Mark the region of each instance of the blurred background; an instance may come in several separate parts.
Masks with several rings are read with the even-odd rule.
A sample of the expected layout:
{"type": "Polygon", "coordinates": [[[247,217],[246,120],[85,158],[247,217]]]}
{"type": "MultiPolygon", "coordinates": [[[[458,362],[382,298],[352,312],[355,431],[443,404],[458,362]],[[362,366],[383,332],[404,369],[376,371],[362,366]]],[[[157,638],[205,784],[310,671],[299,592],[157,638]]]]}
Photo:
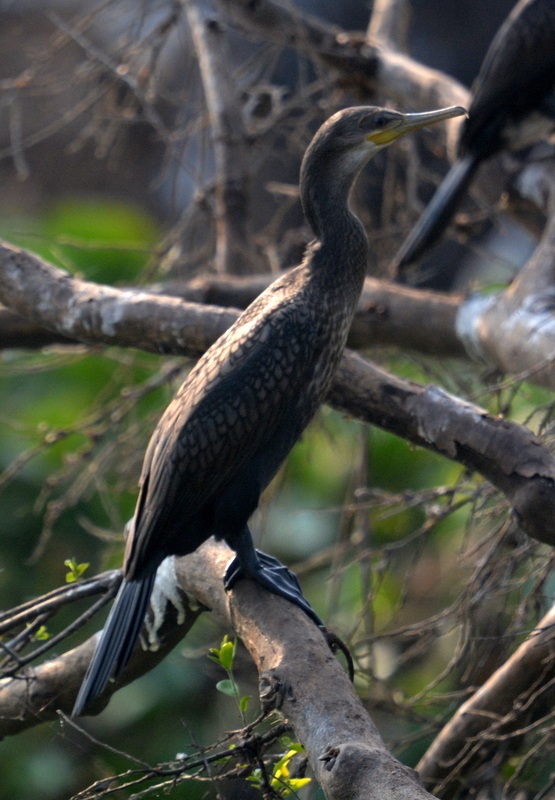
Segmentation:
{"type": "MultiPolygon", "coordinates": [[[[502,663],[514,639],[494,640],[497,634],[517,633],[537,611],[540,575],[531,544],[509,537],[488,577],[476,572],[477,560],[505,524],[507,509],[493,491],[459,466],[324,407],[269,490],[253,524],[262,546],[294,567],[315,610],[352,646],[357,662],[357,684],[384,736],[406,763],[413,767],[457,699],[502,663]],[[476,585],[491,587],[510,572],[511,588],[475,607],[463,604],[476,585]]],[[[211,183],[214,165],[202,116],[202,91],[191,40],[178,3],[119,0],[103,3],[0,0],[0,236],[86,279],[122,286],[181,281],[210,270],[213,250],[211,183]],[[133,76],[150,60],[155,78],[135,90],[111,71],[124,52],[133,76]]],[[[4,350],[0,355],[0,605],[4,610],[64,583],[67,559],[90,564],[85,576],[121,564],[124,525],[133,513],[138,475],[149,434],[191,365],[187,360],[101,347],[53,346],[36,351],[4,350]]],[[[239,81],[255,74],[274,106],[259,118],[253,148],[253,258],[263,270],[289,265],[298,259],[307,238],[294,188],[301,156],[316,122],[308,110],[316,101],[320,122],[333,106],[353,99],[348,92],[325,98],[326,77],[304,60],[230,32],[239,81]]],[[[235,701],[215,688],[225,673],[207,657],[208,648],[218,646],[225,632],[205,613],[187,638],[155,671],[118,693],[100,716],[83,722],[94,737],[152,764],[169,761],[242,725],[235,701]]],[[[0,800],[62,800],[104,776],[130,768],[128,759],[94,744],[62,723],[41,726],[0,743],[0,800]]],[[[414,57],[471,85],[492,36],[513,5],[512,0],[412,0],[411,51],[414,57]]],[[[540,429],[551,420],[548,393],[528,385],[504,391],[489,388],[471,369],[383,350],[371,355],[402,376],[443,386],[540,429]]],[[[372,5],[364,0],[297,0],[298,7],[349,30],[365,31],[372,5]]],[[[245,786],[188,782],[175,797],[249,797],[245,786]]],[[[255,670],[239,646],[234,669],[242,695],[252,695],[248,715],[253,719],[258,709],[255,670]]],[[[382,160],[364,190],[381,200],[379,186],[388,162],[382,160]]],[[[520,233],[512,255],[518,261],[534,242],[520,233]]],[[[399,228],[382,248],[384,262],[401,240],[399,228]]],[[[75,645],[102,625],[98,617],[66,646],[75,645]]],[[[63,628],[80,609],[70,608],[47,633],[63,628]]],[[[370,236],[380,233],[369,202],[370,236]]],[[[298,796],[323,797],[309,785],[298,796]]],[[[541,770],[536,770],[531,782],[541,786],[541,770]]],[[[512,273],[501,254],[503,276],[512,273]]]]}

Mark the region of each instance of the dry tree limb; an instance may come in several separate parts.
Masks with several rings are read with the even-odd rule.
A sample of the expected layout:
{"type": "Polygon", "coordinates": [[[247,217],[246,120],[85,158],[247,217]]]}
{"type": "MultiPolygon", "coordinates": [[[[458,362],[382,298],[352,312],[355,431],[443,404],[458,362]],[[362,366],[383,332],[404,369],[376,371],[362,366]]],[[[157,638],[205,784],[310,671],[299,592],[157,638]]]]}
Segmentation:
{"type": "Polygon", "coordinates": [[[357,418],[396,434],[410,442],[451,458],[480,473],[505,494],[518,518],[521,527],[532,537],[548,544],[555,544],[555,458],[528,429],[511,421],[492,416],[482,409],[458,398],[433,385],[425,387],[413,382],[399,378],[369,362],[351,351],[345,351],[327,400],[333,406],[357,418]]]}
{"type": "MultiPolygon", "coordinates": [[[[458,310],[464,299],[462,295],[420,290],[367,277],[349,335],[348,346],[355,349],[362,349],[378,346],[397,346],[403,350],[443,357],[469,358],[456,332],[455,324],[458,310]]],[[[192,332],[197,329],[194,320],[206,319],[208,341],[211,328],[215,332],[227,322],[231,323],[236,318],[231,311],[215,324],[209,320],[215,313],[220,315],[223,308],[244,309],[275,279],[275,275],[260,275],[247,278],[232,278],[209,276],[195,279],[189,283],[179,282],[154,288],[150,306],[147,292],[130,289],[120,300],[131,304],[133,294],[140,295],[141,302],[128,309],[128,325],[135,314],[146,321],[147,314],[152,313],[152,323],[155,327],[143,349],[155,350],[155,338],[161,342],[157,352],[198,355],[199,342],[195,343],[192,332]],[[158,329],[166,323],[160,317],[169,317],[170,312],[175,315],[175,326],[171,324],[172,331],[180,328],[183,348],[176,342],[172,345],[170,338],[158,329]],[[190,303],[183,305],[170,302],[165,312],[164,305],[169,297],[178,297],[190,303]],[[196,303],[207,307],[204,309],[188,305],[196,303]],[[192,325],[187,321],[190,317],[193,310],[192,325]]],[[[6,308],[0,307],[0,349],[9,348],[35,349],[52,344],[73,344],[77,339],[41,326],[6,308]]],[[[29,314],[30,310],[21,305],[21,313],[29,314]]],[[[112,296],[106,294],[104,302],[109,303],[112,296]]],[[[2,252],[0,244],[0,274],[2,252]]],[[[36,258],[28,253],[30,259],[36,258]]]]}
{"type": "Polygon", "coordinates": [[[504,372],[512,374],[526,372],[534,383],[550,387],[555,385],[555,196],[554,190],[555,166],[543,164],[529,167],[520,178],[521,189],[534,198],[537,205],[543,205],[548,215],[548,220],[539,245],[518,276],[507,290],[493,295],[472,297],[460,307],[457,318],[457,330],[469,353],[504,372]]]}
{"type": "Polygon", "coordinates": [[[210,121],[215,158],[215,198],[216,245],[215,262],[216,271],[221,274],[240,274],[253,271],[255,265],[248,251],[249,236],[247,228],[249,192],[248,141],[244,134],[237,83],[230,71],[230,61],[226,43],[226,35],[219,21],[207,12],[205,3],[200,0],[187,0],[185,8],[197,56],[210,121]]]}
{"type": "MultiPolygon", "coordinates": [[[[463,294],[437,292],[418,289],[392,283],[388,281],[367,277],[349,333],[348,346],[354,349],[362,349],[378,346],[397,346],[402,349],[442,357],[469,357],[457,335],[455,326],[458,310],[464,301],[463,294]]],[[[275,279],[276,275],[259,275],[246,278],[233,278],[209,276],[202,276],[186,283],[178,282],[161,286],[159,292],[182,297],[190,301],[244,309],[275,279]]]]}
{"type": "Polygon", "coordinates": [[[110,344],[120,346],[136,346],[147,351],[161,353],[177,353],[197,358],[236,320],[238,312],[216,308],[205,308],[174,298],[165,298],[163,302],[157,296],[134,290],[121,290],[76,279],[39,258],[6,243],[0,243],[0,299],[20,315],[60,334],[64,337],[92,344],[110,344]]]}
{"type": "MultiPolygon", "coordinates": [[[[261,700],[264,711],[279,710],[288,721],[304,746],[316,777],[330,800],[379,798],[383,800],[425,799],[431,797],[422,787],[415,772],[399,763],[387,750],[342,667],[332,654],[323,635],[301,610],[247,580],[240,581],[230,595],[223,589],[223,576],[232,553],[227,546],[210,539],[190,556],[173,560],[181,588],[217,614],[243,639],[259,670],[261,700]]],[[[0,680],[0,736],[13,735],[40,722],[55,719],[55,708],[70,709],[97,638],[92,637],[81,646],[32,670],[27,669],[20,679],[0,680]]],[[[111,684],[90,711],[97,714],[105,705],[113,691],[154,666],[187,631],[193,621],[191,616],[183,626],[167,624],[165,645],[156,653],[136,649],[129,666],[117,682],[111,684]]]]}
{"type": "MultiPolygon", "coordinates": [[[[10,309],[0,309],[0,347],[38,347],[50,344],[80,341],[136,347],[154,352],[198,356],[236,320],[237,312],[222,307],[245,308],[274,280],[275,276],[264,275],[245,278],[201,277],[186,284],[176,283],[161,287],[162,296],[131,289],[125,291],[76,279],[28,252],[0,241],[0,298],[10,309]]],[[[367,277],[350,335],[348,346],[359,348],[381,345],[392,345],[432,355],[462,357],[465,351],[455,332],[455,320],[463,296],[421,291],[367,277]]]]}
{"type": "MultiPolygon", "coordinates": [[[[0,678],[0,739],[17,734],[40,723],[58,719],[57,709],[70,712],[94,650],[98,634],[95,634],[82,644],[60,656],[47,661],[37,666],[26,666],[14,677],[0,678]]],[[[106,705],[114,692],[154,668],[179,642],[188,632],[198,617],[200,611],[191,609],[183,597],[185,615],[184,624],[177,624],[175,611],[170,607],[158,632],[158,650],[143,650],[137,647],[129,663],[117,681],[109,683],[104,693],[92,705],[92,713],[99,713],[106,705]]],[[[72,584],[73,595],[68,598],[71,602],[84,593],[91,592],[95,581],[99,581],[102,586],[106,576],[102,574],[88,581],[72,584]]],[[[112,571],[111,576],[116,574],[120,577],[119,571],[112,571]]],[[[46,604],[48,599],[41,598],[46,604]]]]}
{"type": "Polygon", "coordinates": [[[265,710],[278,709],[293,727],[295,735],[304,746],[316,778],[329,800],[378,800],[423,799],[431,797],[422,787],[415,772],[399,763],[386,749],[375,727],[339,663],[332,655],[322,634],[301,610],[247,581],[240,581],[229,596],[224,592],[222,578],[232,552],[224,545],[210,540],[193,554],[175,562],[182,587],[224,619],[243,640],[258,668],[261,701],[265,710]]]}
{"type": "Polygon", "coordinates": [[[492,748],[498,748],[500,739],[522,736],[523,730],[550,711],[552,706],[546,696],[547,691],[552,693],[555,676],[555,641],[554,637],[555,611],[554,605],[523,643],[512,655],[458,710],[449,723],[445,726],[421,760],[417,768],[423,783],[444,798],[451,797],[464,781],[464,777],[490,759],[492,748]]]}

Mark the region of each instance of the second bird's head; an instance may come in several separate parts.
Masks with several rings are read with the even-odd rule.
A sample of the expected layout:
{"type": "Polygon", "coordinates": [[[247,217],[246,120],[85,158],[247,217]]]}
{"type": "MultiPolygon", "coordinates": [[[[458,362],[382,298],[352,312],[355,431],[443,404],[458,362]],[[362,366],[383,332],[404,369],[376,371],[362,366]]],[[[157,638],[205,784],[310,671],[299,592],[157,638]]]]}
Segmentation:
{"type": "Polygon", "coordinates": [[[303,159],[300,178],[301,198],[306,213],[314,202],[321,201],[323,192],[348,192],[358,172],[379,151],[407,133],[444,120],[465,114],[465,110],[458,106],[422,113],[407,113],[371,106],[361,106],[341,110],[328,119],[317,131],[308,148],[303,159]]]}

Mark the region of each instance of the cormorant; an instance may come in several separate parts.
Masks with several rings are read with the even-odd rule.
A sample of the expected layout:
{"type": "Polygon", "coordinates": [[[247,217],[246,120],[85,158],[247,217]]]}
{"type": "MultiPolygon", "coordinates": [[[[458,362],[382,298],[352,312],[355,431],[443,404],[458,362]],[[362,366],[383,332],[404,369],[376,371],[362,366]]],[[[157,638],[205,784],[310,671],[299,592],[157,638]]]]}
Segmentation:
{"type": "Polygon", "coordinates": [[[302,264],[277,280],[246,309],[234,324],[199,360],[162,416],[147,447],[140,483],[140,491],[124,557],[123,580],[74,706],[73,715],[79,715],[91,700],[101,693],[112,674],[118,675],[128,661],[140,632],[157,568],[166,556],[190,554],[211,535],[224,540],[237,554],[226,572],[226,589],[242,576],[250,577],[262,586],[300,606],[320,626],[321,622],[302,594],[294,575],[272,558],[255,550],[247,523],[261,495],[323,400],[340,358],[367,269],[368,245],[363,227],[348,205],[352,183],[363,166],[375,153],[409,131],[464,113],[459,107],[412,115],[373,107],[355,107],[337,112],[317,131],[303,158],[300,177],[300,193],[304,213],[315,235],[302,264]]]}
{"type": "Polygon", "coordinates": [[[473,88],[473,100],[461,129],[457,159],[397,254],[392,265],[394,271],[398,271],[421,258],[438,240],[448,224],[481,162],[503,149],[515,151],[525,148],[555,129],[555,0],[520,0],[497,33],[488,50],[473,88]]]}

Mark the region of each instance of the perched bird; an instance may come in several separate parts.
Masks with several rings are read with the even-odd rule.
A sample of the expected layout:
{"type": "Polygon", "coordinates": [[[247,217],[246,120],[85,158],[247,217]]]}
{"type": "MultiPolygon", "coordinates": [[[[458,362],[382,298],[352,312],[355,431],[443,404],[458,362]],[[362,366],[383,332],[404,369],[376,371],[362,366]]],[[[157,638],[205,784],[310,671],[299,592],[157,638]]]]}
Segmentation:
{"type": "Polygon", "coordinates": [[[140,492],[126,548],[123,570],[123,581],[75,703],[73,714],[78,715],[103,689],[112,674],[117,675],[127,663],[139,634],[158,567],[166,556],[190,554],[210,536],[225,540],[237,554],[226,572],[226,589],[243,575],[301,607],[318,624],[322,624],[302,594],[295,576],[276,560],[255,550],[247,523],[258,504],[260,496],[322,402],[339,361],[367,270],[368,246],[364,229],[349,207],[349,192],[360,169],[375,153],[406,133],[465,112],[457,107],[419,114],[407,114],[371,107],[355,107],[338,112],[318,130],[304,156],[299,182],[303,210],[315,236],[302,264],[274,282],[200,359],[161,418],[148,445],[140,481],[140,492]]]}
{"type": "Polygon", "coordinates": [[[484,160],[504,149],[515,151],[525,148],[555,129],[555,0],[520,0],[497,33],[488,50],[473,88],[473,99],[461,130],[458,148],[458,159],[446,176],[394,259],[393,270],[398,271],[421,258],[438,240],[447,226],[477,169],[484,160]]]}

